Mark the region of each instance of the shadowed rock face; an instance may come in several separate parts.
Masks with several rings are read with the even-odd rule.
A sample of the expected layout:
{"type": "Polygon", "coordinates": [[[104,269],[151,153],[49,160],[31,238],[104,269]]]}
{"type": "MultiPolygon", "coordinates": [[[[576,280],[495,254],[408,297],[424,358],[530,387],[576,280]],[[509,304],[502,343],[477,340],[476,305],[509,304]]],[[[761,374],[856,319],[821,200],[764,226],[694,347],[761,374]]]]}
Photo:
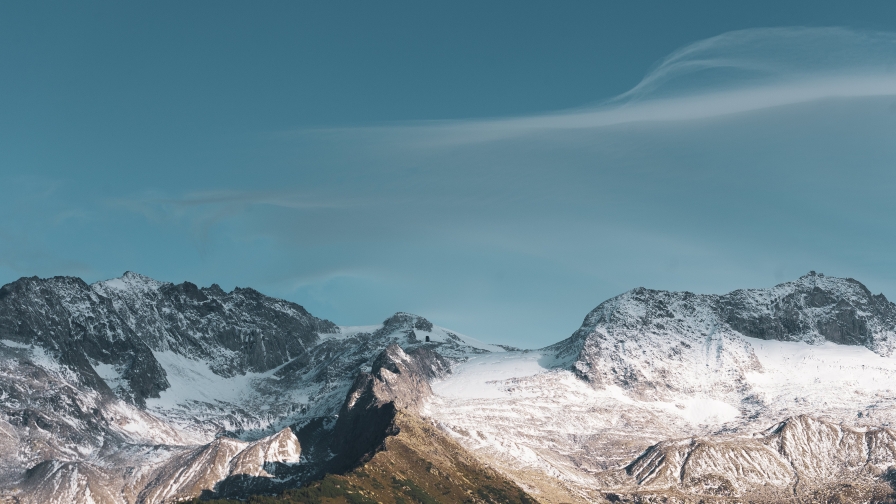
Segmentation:
{"type": "Polygon", "coordinates": [[[892,333],[896,322],[896,305],[888,301],[882,294],[874,295],[861,283],[852,279],[838,279],[815,274],[810,274],[794,282],[780,285],[770,290],[738,290],[719,298],[719,317],[734,330],[751,337],[788,341],[802,341],[820,339],[839,344],[865,346],[875,351],[883,337],[888,339],[887,332],[892,333]]]}
{"type": "Polygon", "coordinates": [[[290,492],[282,498],[268,497],[264,502],[275,503],[318,502],[310,495],[321,495],[323,488],[329,487],[331,496],[334,488],[344,495],[332,499],[332,502],[424,503],[466,503],[535,504],[548,501],[536,500],[504,475],[484,464],[462,446],[450,438],[436,426],[412,414],[399,412],[394,424],[401,432],[386,439],[383,450],[379,451],[364,465],[342,475],[328,475],[324,480],[310,483],[302,489],[290,492]]]}
{"type": "Polygon", "coordinates": [[[402,410],[413,412],[433,393],[428,381],[445,376],[450,370],[450,363],[439,354],[427,348],[418,348],[406,353],[396,344],[388,347],[375,359],[370,373],[362,373],[358,375],[344,402],[332,435],[331,452],[337,454],[326,469],[332,472],[344,472],[368,460],[382,447],[386,437],[397,434],[398,430],[394,423],[397,412],[402,410]]]}
{"type": "Polygon", "coordinates": [[[227,294],[216,285],[202,289],[188,282],[178,285],[156,281],[133,273],[127,273],[121,278],[89,285],[77,278],[57,277],[48,279],[24,278],[0,288],[0,338],[23,344],[34,344],[47,350],[60,362],[78,373],[82,386],[108,393],[109,389],[90,363],[112,365],[127,384],[115,392],[139,405],[169,387],[165,372],[152,353],[168,351],[207,362],[214,371],[223,376],[266,371],[304,355],[319,339],[318,333],[336,332],[335,324],[312,316],[299,305],[265,296],[251,289],[238,289],[227,294]]]}

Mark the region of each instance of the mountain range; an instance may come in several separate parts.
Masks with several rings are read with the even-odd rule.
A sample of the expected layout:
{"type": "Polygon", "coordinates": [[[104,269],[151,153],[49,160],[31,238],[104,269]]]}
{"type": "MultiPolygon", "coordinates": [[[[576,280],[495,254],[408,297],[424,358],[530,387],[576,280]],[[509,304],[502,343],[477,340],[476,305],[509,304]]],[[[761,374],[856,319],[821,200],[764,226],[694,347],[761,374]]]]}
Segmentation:
{"type": "Polygon", "coordinates": [[[484,343],[407,313],[396,313],[380,324],[349,328],[314,316],[301,306],[250,290],[166,283],[128,272],[119,278],[90,284],[74,277],[23,278],[0,288],[0,503],[147,503],[224,499],[270,499],[263,502],[546,502],[891,502],[896,491],[896,305],[854,280],[810,274],[767,289],[745,289],[718,296],[637,288],[599,304],[569,338],[541,349],[527,350],[484,343]]]}

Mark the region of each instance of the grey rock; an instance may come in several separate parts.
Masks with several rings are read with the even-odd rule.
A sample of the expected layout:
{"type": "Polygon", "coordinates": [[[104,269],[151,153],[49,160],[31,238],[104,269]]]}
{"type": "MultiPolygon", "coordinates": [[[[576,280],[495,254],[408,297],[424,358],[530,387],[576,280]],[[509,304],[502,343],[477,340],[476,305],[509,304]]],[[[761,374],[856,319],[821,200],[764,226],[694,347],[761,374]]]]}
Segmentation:
{"type": "Polygon", "coordinates": [[[216,285],[201,289],[188,281],[178,285],[160,282],[129,272],[119,279],[89,285],[77,278],[55,277],[50,279],[24,278],[0,288],[0,338],[23,344],[33,344],[50,351],[54,357],[77,373],[83,386],[106,393],[110,391],[91,363],[110,364],[118,370],[128,385],[115,392],[138,405],[169,387],[165,372],[152,353],[169,351],[208,362],[213,370],[223,376],[266,371],[303,356],[318,342],[320,333],[331,333],[337,330],[333,323],[312,316],[299,305],[268,297],[252,289],[237,289],[227,294],[216,285]]]}

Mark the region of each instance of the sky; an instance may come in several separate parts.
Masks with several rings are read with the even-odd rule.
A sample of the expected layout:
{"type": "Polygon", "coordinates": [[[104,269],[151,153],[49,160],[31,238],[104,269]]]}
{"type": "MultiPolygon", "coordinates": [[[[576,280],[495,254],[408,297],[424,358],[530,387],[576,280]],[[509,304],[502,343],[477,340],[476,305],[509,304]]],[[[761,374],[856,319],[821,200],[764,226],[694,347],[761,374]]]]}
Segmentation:
{"type": "Polygon", "coordinates": [[[251,288],[304,305],[311,313],[343,325],[374,324],[404,310],[481,340],[533,349],[568,337],[598,303],[635,287],[714,293],[773,285],[814,271],[861,280],[874,292],[896,297],[896,14],[894,2],[464,2],[158,2],[0,2],[0,284],[25,276],[73,275],[92,282],[134,271],[164,281],[251,288]]]}

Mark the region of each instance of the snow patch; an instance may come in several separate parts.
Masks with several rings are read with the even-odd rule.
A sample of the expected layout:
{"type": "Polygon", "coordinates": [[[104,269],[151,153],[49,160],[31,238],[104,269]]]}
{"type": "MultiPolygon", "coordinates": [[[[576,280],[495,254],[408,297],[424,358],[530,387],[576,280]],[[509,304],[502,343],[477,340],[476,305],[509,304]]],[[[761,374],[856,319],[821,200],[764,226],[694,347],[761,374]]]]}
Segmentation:
{"type": "Polygon", "coordinates": [[[782,408],[800,404],[812,405],[831,414],[836,409],[856,412],[862,410],[871,409],[878,413],[884,410],[882,400],[888,404],[896,395],[896,358],[881,356],[862,346],[839,345],[828,342],[816,345],[800,342],[769,341],[752,338],[743,338],[750,343],[756,356],[763,368],[761,372],[750,372],[745,375],[748,382],[764,399],[773,405],[782,408]]]}
{"type": "Polygon", "coordinates": [[[457,399],[479,399],[509,397],[501,382],[509,379],[532,376],[548,370],[538,363],[543,354],[536,352],[503,352],[474,357],[455,367],[447,379],[433,383],[432,388],[435,394],[448,398],[457,399]]]}
{"type": "Polygon", "coordinates": [[[92,365],[97,374],[99,375],[110,388],[114,390],[121,385],[122,381],[120,373],[116,370],[115,366],[111,364],[96,363],[92,365]]]}
{"type": "Polygon", "coordinates": [[[735,420],[741,414],[738,409],[722,401],[709,398],[701,398],[689,398],[674,402],[667,403],[663,402],[652,403],[669,413],[679,416],[694,425],[721,424],[735,420]]]}
{"type": "Polygon", "coordinates": [[[12,348],[26,349],[30,349],[33,347],[30,345],[24,344],[5,339],[1,339],[0,342],[5,346],[12,348]]]}
{"type": "Polygon", "coordinates": [[[128,290],[128,285],[120,278],[114,278],[101,282],[105,287],[122,291],[128,290]]]}
{"type": "Polygon", "coordinates": [[[334,339],[347,339],[363,333],[371,334],[383,327],[381,323],[380,325],[350,326],[338,326],[337,328],[338,332],[334,333],[324,333],[320,335],[321,340],[334,339]]]}
{"type": "Polygon", "coordinates": [[[185,405],[192,401],[209,402],[207,403],[226,402],[237,403],[242,402],[254,392],[252,385],[254,381],[271,376],[275,370],[264,373],[248,373],[227,378],[214,373],[206,362],[191,359],[170,351],[152,353],[165,371],[170,387],[161,393],[159,398],[151,398],[146,401],[148,407],[152,409],[169,408],[185,405]]]}

